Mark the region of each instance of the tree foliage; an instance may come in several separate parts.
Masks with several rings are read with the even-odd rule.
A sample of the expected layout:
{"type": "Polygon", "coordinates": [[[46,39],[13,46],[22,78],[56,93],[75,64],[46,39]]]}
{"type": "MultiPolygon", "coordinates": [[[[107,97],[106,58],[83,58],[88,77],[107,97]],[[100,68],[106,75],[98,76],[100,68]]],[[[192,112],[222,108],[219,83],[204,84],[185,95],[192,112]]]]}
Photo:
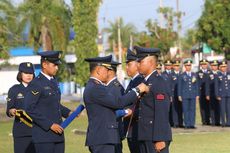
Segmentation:
{"type": "Polygon", "coordinates": [[[76,32],[75,43],[77,61],[75,65],[76,72],[76,76],[75,81],[81,85],[82,86],[85,84],[89,76],[89,68],[88,63],[83,60],[86,58],[96,56],[98,53],[97,43],[96,43],[98,32],[98,27],[97,23],[98,11],[100,3],[100,0],[72,0],[73,6],[73,20],[72,18],[75,34],[76,32]]]}
{"type": "Polygon", "coordinates": [[[206,0],[205,3],[203,12],[201,17],[198,22],[198,28],[197,37],[200,42],[202,42],[206,43],[213,49],[217,52],[220,53],[225,53],[226,56],[229,52],[230,50],[230,1],[228,0],[206,0]]]}
{"type": "Polygon", "coordinates": [[[25,0],[19,7],[18,9],[20,21],[19,27],[19,31],[24,32],[27,27],[28,29],[28,38],[26,43],[33,47],[37,50],[38,48],[42,46],[44,51],[51,50],[61,50],[65,51],[68,43],[69,37],[69,32],[71,24],[71,13],[67,6],[65,5],[64,0],[46,1],[48,0],[25,0]]]}

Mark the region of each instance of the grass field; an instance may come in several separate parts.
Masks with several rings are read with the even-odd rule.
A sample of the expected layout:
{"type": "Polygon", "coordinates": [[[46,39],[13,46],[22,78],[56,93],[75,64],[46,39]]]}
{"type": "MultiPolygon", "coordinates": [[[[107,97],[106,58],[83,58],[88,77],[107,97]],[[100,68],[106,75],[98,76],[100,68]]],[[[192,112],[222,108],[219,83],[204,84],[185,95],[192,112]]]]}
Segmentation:
{"type": "MultiPolygon", "coordinates": [[[[173,133],[173,141],[170,147],[171,153],[230,153],[230,131],[222,131],[224,132],[218,131],[220,132],[216,132],[190,133],[173,133]]],[[[88,149],[84,146],[85,140],[85,135],[76,134],[72,131],[78,130],[85,131],[87,126],[87,119],[86,112],[83,112],[80,117],[75,120],[65,131],[66,145],[66,153],[89,153],[88,149]]],[[[12,134],[11,136],[12,124],[12,119],[7,121],[0,121],[0,153],[13,153],[12,134]]],[[[66,106],[70,108],[74,108],[79,104],[75,103],[65,103],[66,106]]],[[[128,149],[127,146],[126,141],[124,141],[124,153],[128,153],[128,149]]],[[[197,123],[199,124],[200,120],[198,116],[197,123]]]]}

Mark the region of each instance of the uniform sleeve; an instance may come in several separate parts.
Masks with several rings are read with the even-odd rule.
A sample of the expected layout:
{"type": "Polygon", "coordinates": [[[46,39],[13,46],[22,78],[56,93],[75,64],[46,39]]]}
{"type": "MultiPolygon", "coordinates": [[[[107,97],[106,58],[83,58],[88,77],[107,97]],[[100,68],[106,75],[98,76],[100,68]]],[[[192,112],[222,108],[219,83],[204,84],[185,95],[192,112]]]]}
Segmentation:
{"type": "Polygon", "coordinates": [[[178,96],[182,96],[182,75],[179,75],[178,80],[178,90],[177,93],[178,91],[178,96]]]}
{"type": "Polygon", "coordinates": [[[215,94],[217,97],[220,97],[219,92],[218,93],[219,88],[218,75],[214,78],[215,94]]]}
{"type": "Polygon", "coordinates": [[[154,116],[153,133],[152,139],[154,142],[161,141],[170,141],[172,140],[172,136],[170,127],[169,122],[169,112],[170,102],[169,97],[166,93],[165,95],[165,99],[163,100],[157,100],[156,97],[158,93],[157,92],[152,94],[155,94],[153,95],[155,99],[154,104],[155,105],[154,110],[154,116]]]}
{"type": "MultiPolygon", "coordinates": [[[[195,84],[196,97],[197,96],[201,95],[200,94],[200,82],[198,78],[195,84]]],[[[196,75],[195,73],[196,77],[197,79],[198,77],[197,73],[196,75]]]]}
{"type": "Polygon", "coordinates": [[[122,96],[116,97],[113,93],[109,92],[108,93],[107,87],[99,86],[98,86],[93,90],[98,92],[90,92],[91,94],[90,96],[92,97],[90,101],[92,101],[99,104],[104,106],[107,107],[115,109],[122,109],[126,106],[135,102],[136,100],[137,102],[137,96],[135,92],[134,91],[130,91],[130,92],[122,96]]]}
{"type": "Polygon", "coordinates": [[[68,117],[71,110],[66,107],[62,105],[60,106],[61,108],[61,112],[63,117],[66,118],[68,117]]]}
{"type": "Polygon", "coordinates": [[[205,94],[206,96],[210,96],[210,82],[209,75],[207,75],[205,82],[205,94]]]}
{"type": "Polygon", "coordinates": [[[13,88],[10,88],[8,92],[8,95],[6,101],[7,99],[7,103],[6,114],[8,117],[12,117],[11,116],[9,112],[10,109],[15,108],[15,104],[16,100],[15,102],[16,99],[14,93],[13,88]]]}
{"type": "Polygon", "coordinates": [[[41,91],[42,91],[40,87],[34,84],[30,84],[28,93],[27,94],[25,98],[25,110],[32,119],[34,123],[41,127],[43,129],[47,131],[49,130],[53,123],[49,120],[39,111],[37,106],[39,102],[39,99],[41,95],[41,91]]]}

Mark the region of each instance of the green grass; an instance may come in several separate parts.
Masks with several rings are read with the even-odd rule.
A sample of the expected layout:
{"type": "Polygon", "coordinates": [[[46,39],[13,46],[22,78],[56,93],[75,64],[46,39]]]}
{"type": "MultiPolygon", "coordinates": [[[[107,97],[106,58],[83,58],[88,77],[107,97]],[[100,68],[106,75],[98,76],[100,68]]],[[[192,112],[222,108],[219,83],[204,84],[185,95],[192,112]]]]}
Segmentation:
{"type": "MultiPolygon", "coordinates": [[[[170,146],[170,153],[230,153],[230,144],[229,146],[230,138],[230,132],[215,132],[213,133],[201,133],[179,134],[173,134],[173,141],[170,146]]],[[[77,135],[72,131],[76,129],[85,131],[87,126],[87,117],[86,112],[83,112],[80,117],[76,119],[72,122],[70,126],[65,129],[65,139],[66,153],[79,153],[77,152],[85,153],[89,152],[87,147],[85,147],[85,135],[77,135]]],[[[12,120],[7,121],[1,121],[0,126],[0,153],[13,153],[13,140],[11,135],[10,135],[12,127],[12,120]]],[[[79,104],[76,103],[65,103],[66,106],[73,109],[79,104]]],[[[128,153],[127,145],[126,140],[122,142],[124,147],[123,152],[128,153]]],[[[197,114],[198,120],[196,121],[200,122],[199,116],[199,112],[197,110],[197,114]]]]}

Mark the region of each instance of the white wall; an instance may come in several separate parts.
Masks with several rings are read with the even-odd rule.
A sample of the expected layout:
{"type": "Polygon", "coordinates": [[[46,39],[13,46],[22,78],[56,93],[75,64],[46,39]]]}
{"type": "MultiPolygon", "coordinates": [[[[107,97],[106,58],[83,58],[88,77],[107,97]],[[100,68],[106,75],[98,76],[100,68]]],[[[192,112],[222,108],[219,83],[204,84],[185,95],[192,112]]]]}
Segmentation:
{"type": "Polygon", "coordinates": [[[19,84],[19,83],[16,79],[16,78],[18,71],[0,71],[0,95],[5,94],[7,94],[8,90],[9,90],[9,88],[15,84],[19,84]]]}

